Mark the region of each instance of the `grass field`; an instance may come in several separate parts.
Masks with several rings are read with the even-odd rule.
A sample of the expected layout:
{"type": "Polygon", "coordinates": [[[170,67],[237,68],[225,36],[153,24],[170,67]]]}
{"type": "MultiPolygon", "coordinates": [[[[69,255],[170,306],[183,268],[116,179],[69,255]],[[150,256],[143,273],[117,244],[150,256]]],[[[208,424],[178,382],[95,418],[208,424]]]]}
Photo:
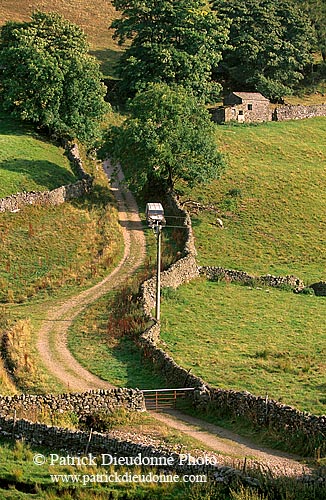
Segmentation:
{"type": "Polygon", "coordinates": [[[58,393],[63,393],[66,389],[66,385],[60,382],[45,369],[39,358],[39,354],[36,347],[37,332],[51,307],[57,306],[58,300],[58,295],[61,299],[64,293],[68,294],[68,290],[61,290],[46,299],[42,298],[20,304],[10,304],[2,305],[0,309],[1,328],[0,331],[2,347],[1,353],[2,357],[0,365],[0,394],[10,395],[23,392],[33,394],[58,393]],[[10,343],[5,345],[2,338],[5,333],[10,339],[10,343]]]}
{"type": "MultiPolygon", "coordinates": [[[[29,340],[24,334],[22,339],[17,338],[18,350],[21,354],[22,362],[18,359],[15,377],[20,389],[31,393],[61,392],[64,388],[41,367],[34,342],[41,320],[45,318],[49,309],[57,304],[59,300],[77,293],[94,284],[112,270],[120,259],[123,251],[122,238],[116,210],[112,204],[111,194],[107,188],[107,179],[99,167],[92,172],[96,174],[93,192],[85,198],[55,207],[29,207],[17,213],[2,213],[0,224],[0,252],[1,256],[0,275],[0,301],[5,303],[0,310],[1,326],[4,330],[6,317],[10,324],[19,319],[24,320],[28,317],[31,321],[31,334],[29,340]],[[24,369],[27,358],[29,369],[24,369]]],[[[2,393],[14,392],[14,388],[6,373],[3,366],[0,366],[0,389],[2,393]]]]}
{"type": "Polygon", "coordinates": [[[171,353],[176,362],[214,386],[239,390],[246,390],[255,394],[269,397],[316,414],[326,414],[326,369],[325,358],[326,334],[325,330],[326,298],[300,295],[274,289],[260,290],[238,285],[210,282],[203,279],[199,279],[181,287],[176,291],[165,292],[162,304],[162,339],[167,345],[166,349],[171,353]]]}
{"type": "Polygon", "coordinates": [[[22,302],[38,294],[44,295],[64,286],[84,285],[86,280],[98,279],[111,266],[116,262],[117,255],[120,255],[121,237],[115,209],[95,204],[96,191],[89,199],[85,199],[55,207],[29,207],[15,214],[5,213],[1,216],[0,229],[1,236],[0,247],[1,260],[0,273],[0,302],[22,302]]]}
{"type": "Polygon", "coordinates": [[[133,340],[127,336],[120,335],[116,338],[108,332],[109,317],[112,309],[113,293],[103,297],[87,308],[78,318],[70,329],[68,335],[68,342],[69,348],[78,361],[85,367],[93,373],[116,386],[125,387],[137,387],[141,389],[147,389],[164,387],[164,380],[157,374],[153,373],[152,366],[145,363],[133,340]]]}
{"type": "MultiPolygon", "coordinates": [[[[14,442],[0,438],[0,459],[1,465],[0,498],[15,500],[36,499],[53,500],[58,499],[93,500],[122,499],[182,499],[187,498],[197,500],[202,496],[197,496],[191,485],[167,483],[163,484],[154,481],[136,485],[136,481],[104,481],[104,475],[116,474],[154,474],[158,472],[155,467],[147,467],[102,465],[102,455],[90,450],[96,465],[51,464],[51,454],[56,454],[63,459],[68,455],[67,450],[48,448],[28,444],[21,441],[14,442]],[[40,465],[35,464],[33,458],[44,458],[44,463],[40,465]],[[59,474],[70,476],[66,481],[58,479],[59,474]],[[86,476],[93,477],[93,480],[82,479],[86,476]],[[102,474],[103,480],[99,480],[102,474]],[[73,474],[76,479],[72,479],[73,474]]],[[[141,435],[146,439],[156,443],[157,447],[162,446],[179,453],[191,453],[196,456],[205,451],[199,441],[167,426],[162,422],[158,428],[156,419],[147,413],[127,412],[122,409],[110,414],[93,414],[94,420],[92,425],[100,426],[95,429],[104,432],[119,431],[119,433],[129,433],[131,428],[133,433],[141,435]]],[[[79,425],[75,414],[52,414],[51,418],[43,412],[39,421],[48,425],[53,424],[64,428],[79,429],[89,433],[89,428],[83,424],[79,425]]],[[[71,449],[68,454],[72,459],[77,456],[90,457],[86,452],[81,454],[71,449]]],[[[32,418],[27,414],[16,414],[18,418],[32,418]]],[[[220,496],[216,499],[225,500],[226,496],[220,496]]],[[[102,452],[110,454],[112,450],[108,449],[102,452]]]]}
{"type": "MultiPolygon", "coordinates": [[[[40,325],[40,319],[46,315],[47,308],[52,306],[61,297],[73,294],[97,282],[116,265],[123,251],[121,243],[122,238],[112,197],[108,189],[107,179],[99,164],[87,159],[80,144],[85,169],[94,176],[94,189],[89,196],[55,207],[28,206],[16,213],[2,213],[0,221],[0,302],[6,303],[3,309],[9,317],[10,323],[18,319],[32,318],[32,338],[40,325]]],[[[46,141],[30,128],[1,114],[0,189],[2,196],[23,190],[33,190],[52,189],[64,183],[73,182],[77,180],[62,149],[46,141]]],[[[58,391],[63,390],[50,375],[40,369],[33,341],[24,338],[19,350],[23,357],[28,356],[30,369],[25,373],[24,362],[17,368],[19,389],[33,392],[58,391]]],[[[16,389],[1,362],[0,367],[0,388],[2,393],[13,393],[16,389]]]]}
{"type": "MultiPolygon", "coordinates": [[[[167,470],[159,470],[153,467],[103,465],[110,459],[99,455],[79,454],[60,449],[49,449],[35,445],[31,446],[21,441],[12,442],[1,439],[0,444],[1,475],[0,494],[1,500],[109,500],[159,500],[163,498],[167,500],[287,500],[323,500],[325,491],[322,483],[305,484],[293,478],[287,478],[280,475],[277,479],[268,474],[263,478],[259,472],[248,472],[259,479],[261,485],[259,489],[243,485],[240,481],[229,481],[225,484],[208,478],[208,482],[190,482],[188,478],[182,481],[183,474],[179,472],[179,482],[164,481],[140,482],[123,480],[119,481],[106,481],[105,478],[115,474],[120,475],[143,475],[172,474],[167,470]],[[94,463],[86,465],[72,465],[64,462],[77,460],[77,456],[94,463]],[[45,460],[42,465],[37,465],[37,461],[45,460]],[[60,458],[61,464],[55,463],[60,458]]],[[[104,452],[110,455],[110,449],[104,452]]]]}
{"type": "Polygon", "coordinates": [[[310,283],[326,278],[326,248],[325,244],[326,222],[325,214],[326,156],[326,117],[306,120],[263,124],[255,126],[216,126],[216,138],[220,149],[228,158],[229,166],[220,180],[184,193],[183,199],[192,199],[205,204],[213,204],[217,209],[217,213],[203,211],[192,217],[198,253],[199,263],[203,265],[218,265],[242,270],[256,274],[294,274],[310,283]],[[224,220],[224,229],[220,229],[215,222],[217,216],[224,220]]]}
{"type": "Polygon", "coordinates": [[[66,499],[85,500],[91,499],[98,500],[105,500],[109,498],[120,499],[130,498],[137,499],[159,499],[163,496],[168,499],[183,498],[184,489],[172,484],[164,484],[150,483],[146,485],[139,486],[134,483],[118,483],[92,480],[87,483],[83,476],[96,477],[96,475],[114,474],[115,470],[119,474],[130,473],[140,474],[140,468],[131,467],[95,466],[51,465],[51,453],[64,457],[68,454],[60,450],[49,450],[38,447],[31,448],[19,441],[15,444],[0,442],[1,477],[0,490],[0,496],[2,500],[25,500],[29,499],[44,500],[66,499]],[[53,476],[60,475],[79,475],[80,481],[71,479],[65,482],[53,476]],[[33,457],[37,455],[42,454],[46,463],[40,466],[33,463],[33,457]]]}
{"type": "MultiPolygon", "coordinates": [[[[144,331],[146,323],[136,303],[131,303],[132,311],[127,310],[130,305],[129,296],[129,291],[138,292],[138,284],[155,273],[156,263],[156,238],[152,230],[147,228],[145,232],[147,244],[147,259],[136,275],[131,278],[129,283],[125,283],[120,294],[115,291],[100,299],[86,309],[77,317],[69,331],[68,336],[69,349],[82,365],[98,376],[117,386],[128,387],[136,387],[143,389],[161,388],[166,386],[166,382],[158,373],[154,373],[151,365],[145,363],[134,341],[139,331],[144,331]]],[[[184,235],[184,231],[166,229],[163,234],[162,241],[162,268],[168,267],[171,263],[175,261],[177,252],[181,250],[184,235]]],[[[145,214],[141,211],[141,219],[145,221],[145,214]]],[[[142,201],[138,200],[142,206],[142,201]]]]}
{"type": "Polygon", "coordinates": [[[99,0],[95,1],[83,0],[7,0],[2,0],[0,7],[0,26],[9,20],[18,21],[25,21],[29,20],[31,13],[36,10],[56,12],[62,15],[70,21],[80,26],[85,32],[88,38],[92,54],[96,56],[101,63],[102,71],[105,76],[111,77],[115,75],[114,63],[118,60],[121,53],[121,49],[116,42],[112,40],[113,31],[108,29],[112,20],[117,17],[117,13],[112,5],[111,0],[99,0]]]}
{"type": "Polygon", "coordinates": [[[77,179],[71,168],[70,163],[64,153],[64,149],[58,147],[39,136],[29,127],[16,120],[10,118],[5,114],[0,111],[0,198],[19,192],[26,191],[39,191],[50,190],[65,184],[75,182],[77,179]]]}
{"type": "MultiPolygon", "coordinates": [[[[90,195],[59,206],[51,207],[28,206],[17,213],[2,213],[0,223],[0,253],[1,257],[0,272],[0,302],[22,302],[36,295],[43,297],[53,293],[57,288],[82,286],[96,281],[116,263],[122,252],[121,243],[122,239],[112,196],[108,188],[107,178],[100,166],[86,157],[82,145],[80,147],[85,169],[94,176],[94,185],[90,195]]],[[[54,169],[47,172],[47,184],[58,184],[58,172],[54,169]]],[[[44,141],[43,158],[47,159],[47,149],[50,145],[44,141]]],[[[61,155],[60,149],[51,146],[54,154],[61,155]]],[[[26,134],[21,136],[21,142],[30,136],[26,134]]],[[[8,138],[5,139],[4,148],[8,147],[8,138]]],[[[27,172],[34,171],[29,164],[27,172]]],[[[17,179],[23,176],[17,173],[17,179]]]]}
{"type": "MultiPolygon", "coordinates": [[[[93,280],[102,275],[116,260],[121,252],[121,236],[116,212],[112,205],[112,197],[107,187],[107,180],[102,170],[85,160],[85,163],[95,176],[94,189],[90,196],[54,207],[28,206],[16,213],[3,212],[0,221],[0,253],[1,257],[0,272],[0,302],[22,302],[38,294],[43,295],[67,285],[81,285],[88,280],[93,280]]],[[[64,150],[46,141],[27,127],[1,113],[0,121],[0,196],[6,196],[19,191],[52,189],[66,183],[75,182],[77,178],[72,171],[68,160],[64,155],[64,150]]]]}

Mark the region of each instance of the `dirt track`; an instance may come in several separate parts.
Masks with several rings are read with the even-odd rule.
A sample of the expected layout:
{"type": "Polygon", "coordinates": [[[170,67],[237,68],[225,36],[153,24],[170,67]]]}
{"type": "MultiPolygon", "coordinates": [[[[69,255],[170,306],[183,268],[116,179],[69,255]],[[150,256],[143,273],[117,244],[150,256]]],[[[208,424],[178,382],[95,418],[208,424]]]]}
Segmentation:
{"type": "MultiPolygon", "coordinates": [[[[68,391],[85,391],[90,389],[107,388],[111,385],[97,377],[81,366],[71,354],[67,347],[67,331],[74,318],[88,305],[104,294],[122,284],[142,263],[145,255],[145,238],[143,233],[135,199],[130,192],[120,188],[118,183],[123,180],[123,174],[119,169],[117,182],[113,180],[110,187],[116,198],[118,205],[119,219],[122,228],[124,244],[124,254],[118,266],[103,280],[91,288],[84,291],[61,304],[49,310],[48,314],[39,331],[37,345],[38,352],[47,370],[65,385],[68,391]]],[[[103,166],[110,180],[113,171],[108,162],[103,166]]]]}
{"type": "Polygon", "coordinates": [[[203,445],[219,454],[218,461],[240,468],[244,467],[244,460],[247,467],[266,469],[272,471],[274,475],[282,475],[295,476],[310,472],[309,468],[300,462],[300,457],[283,452],[269,449],[255,444],[248,439],[238,435],[233,432],[191,416],[182,413],[176,410],[168,410],[163,413],[157,413],[153,414],[157,420],[200,441],[203,445]]]}

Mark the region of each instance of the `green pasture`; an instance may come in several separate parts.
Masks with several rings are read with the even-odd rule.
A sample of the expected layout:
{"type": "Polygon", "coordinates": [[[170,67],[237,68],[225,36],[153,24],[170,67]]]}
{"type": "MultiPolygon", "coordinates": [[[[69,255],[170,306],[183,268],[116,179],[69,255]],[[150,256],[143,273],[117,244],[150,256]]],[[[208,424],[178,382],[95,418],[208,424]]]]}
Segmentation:
{"type": "MultiPolygon", "coordinates": [[[[1,439],[0,444],[1,476],[0,485],[0,496],[2,500],[109,500],[158,500],[163,498],[167,500],[287,500],[324,500],[325,486],[320,482],[306,484],[294,478],[281,475],[277,477],[261,472],[248,470],[247,475],[257,477],[261,487],[257,488],[242,484],[241,481],[232,481],[225,484],[208,478],[207,482],[199,479],[195,482],[194,474],[190,472],[192,483],[188,477],[183,482],[181,472],[178,473],[179,481],[164,480],[160,481],[106,481],[106,476],[117,475],[144,476],[162,474],[168,476],[174,472],[153,467],[102,465],[102,455],[81,453],[53,448],[51,449],[35,445],[31,446],[23,441],[12,442],[1,439]],[[78,456],[90,461],[85,465],[71,465],[78,456]],[[62,464],[50,464],[58,458],[62,464]],[[91,464],[92,459],[97,465],[91,464]]],[[[110,449],[103,452],[110,455],[110,449]]]]}
{"type": "Polygon", "coordinates": [[[247,126],[216,125],[216,138],[218,146],[227,156],[229,165],[221,179],[206,186],[199,186],[191,190],[184,190],[182,198],[186,200],[192,199],[204,205],[213,205],[217,211],[200,211],[192,217],[199,263],[203,265],[215,265],[243,270],[256,275],[270,273],[276,275],[294,274],[309,284],[326,278],[326,247],[325,243],[326,225],[325,207],[326,183],[326,117],[314,119],[247,126]],[[220,228],[216,222],[217,216],[224,221],[224,229],[220,228]]]}
{"type": "Polygon", "coordinates": [[[0,302],[23,302],[36,295],[43,296],[63,287],[80,287],[97,280],[116,264],[123,250],[121,246],[122,237],[112,196],[108,188],[108,181],[101,168],[85,160],[84,166],[94,177],[93,189],[89,195],[61,205],[52,207],[26,206],[16,213],[4,212],[0,218],[0,253],[1,257],[0,270],[0,302]]]}
{"type": "MultiPolygon", "coordinates": [[[[240,481],[233,481],[225,483],[215,481],[208,477],[207,482],[194,477],[197,473],[188,472],[189,476],[182,480],[183,474],[179,471],[179,481],[172,482],[167,477],[175,472],[152,467],[103,465],[103,460],[101,454],[78,453],[61,449],[51,449],[18,441],[14,442],[2,439],[0,443],[1,474],[0,487],[0,496],[2,500],[109,500],[158,500],[163,498],[167,500],[277,500],[324,500],[325,486],[321,483],[303,483],[295,478],[283,476],[273,477],[270,473],[263,477],[262,472],[248,470],[247,475],[257,477],[261,487],[257,488],[245,485],[240,481]],[[121,475],[153,476],[162,474],[166,475],[166,480],[140,481],[106,481],[106,477],[116,474],[121,475]],[[87,465],[76,465],[78,455],[87,465]],[[53,463],[58,458],[62,464],[53,463]],[[75,461],[75,465],[70,465],[75,461]]],[[[103,452],[110,455],[110,449],[103,452]]]]}
{"type": "Polygon", "coordinates": [[[239,285],[207,281],[203,279],[197,279],[175,291],[168,289],[163,293],[162,310],[162,339],[167,345],[163,347],[172,355],[176,362],[214,386],[228,389],[245,390],[257,395],[267,396],[298,408],[316,414],[326,414],[326,333],[325,329],[326,299],[321,297],[299,295],[274,289],[257,289],[239,285]]]}
{"type": "MultiPolygon", "coordinates": [[[[121,253],[121,236],[116,212],[112,205],[112,199],[104,173],[85,160],[86,168],[95,175],[93,192],[88,196],[56,207],[27,206],[15,213],[5,212],[0,215],[0,302],[23,302],[34,296],[47,294],[65,286],[81,286],[88,280],[98,279],[108,268],[114,264],[121,253]]],[[[65,155],[64,150],[47,141],[36,133],[29,127],[1,113],[0,118],[0,196],[6,196],[19,191],[44,190],[52,189],[77,180],[65,155]]]]}
{"type": "Polygon", "coordinates": [[[0,198],[5,197],[18,192],[27,191],[40,191],[51,190],[65,184],[76,182],[77,178],[73,172],[69,161],[64,154],[64,150],[49,142],[40,136],[30,128],[19,121],[15,120],[0,112],[0,198]]]}
{"type": "MultiPolygon", "coordinates": [[[[96,301],[82,312],[70,328],[68,334],[68,343],[70,351],[81,364],[90,371],[115,386],[148,389],[166,387],[163,378],[153,372],[152,366],[144,360],[139,349],[131,338],[118,332],[107,331],[113,303],[114,291],[96,301]]],[[[122,316],[123,306],[117,313],[122,316]]]]}
{"type": "Polygon", "coordinates": [[[115,262],[120,253],[121,235],[114,210],[96,207],[89,208],[86,200],[73,203],[67,203],[57,207],[29,207],[18,213],[3,213],[0,222],[0,253],[2,258],[0,268],[0,302],[23,302],[29,298],[41,293],[48,293],[67,285],[72,286],[84,285],[87,280],[91,280],[102,275],[115,262]]]}
{"type": "MultiPolygon", "coordinates": [[[[134,498],[132,499],[159,499],[163,496],[167,499],[183,499],[184,488],[172,483],[151,483],[139,485],[134,482],[104,482],[105,475],[131,473],[131,475],[142,473],[140,467],[125,467],[101,466],[102,457],[95,458],[98,465],[79,466],[75,465],[51,465],[51,454],[61,457],[76,457],[77,453],[54,449],[47,449],[40,447],[32,447],[17,440],[17,443],[0,442],[1,475],[0,486],[0,496],[2,500],[23,500],[27,499],[44,500],[66,499],[85,500],[91,499],[98,500],[134,498]],[[46,462],[42,465],[38,465],[33,462],[34,456],[46,462]],[[66,476],[66,480],[61,480],[60,476],[66,476]],[[93,477],[93,481],[86,480],[93,477]]],[[[89,457],[86,453],[81,456],[89,457]]],[[[111,453],[108,449],[106,453],[111,453]]]]}

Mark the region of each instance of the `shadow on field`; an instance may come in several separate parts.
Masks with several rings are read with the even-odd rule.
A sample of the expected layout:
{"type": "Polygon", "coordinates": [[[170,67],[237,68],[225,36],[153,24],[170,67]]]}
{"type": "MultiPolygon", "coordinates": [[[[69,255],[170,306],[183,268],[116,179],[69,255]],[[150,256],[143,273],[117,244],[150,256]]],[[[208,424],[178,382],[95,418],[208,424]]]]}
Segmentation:
{"type": "Polygon", "coordinates": [[[94,50],[90,51],[90,54],[94,56],[100,63],[100,68],[104,76],[106,77],[117,78],[116,69],[116,65],[120,58],[123,52],[118,50],[114,50],[107,48],[108,49],[94,50]]]}
{"type": "Polygon", "coordinates": [[[43,137],[42,133],[38,133],[31,122],[23,121],[18,118],[11,116],[10,112],[6,112],[2,110],[0,102],[0,135],[23,136],[31,136],[37,139],[42,141],[49,142],[49,137],[43,137]]]}
{"type": "Polygon", "coordinates": [[[21,175],[20,187],[20,191],[28,191],[31,189],[27,184],[31,182],[37,184],[36,188],[52,190],[64,184],[76,182],[77,178],[69,171],[67,169],[56,164],[45,160],[35,160],[35,161],[18,158],[14,158],[0,162],[0,180],[1,184],[5,184],[5,175],[4,171],[10,172],[21,175]]]}
{"type": "Polygon", "coordinates": [[[128,379],[124,385],[128,387],[143,389],[152,389],[165,387],[166,384],[161,376],[153,370],[153,366],[143,356],[140,350],[131,339],[122,338],[118,344],[110,350],[114,358],[122,365],[128,379]]]}
{"type": "Polygon", "coordinates": [[[194,216],[191,216],[191,219],[192,227],[197,227],[201,225],[202,224],[202,220],[199,219],[194,216]]]}

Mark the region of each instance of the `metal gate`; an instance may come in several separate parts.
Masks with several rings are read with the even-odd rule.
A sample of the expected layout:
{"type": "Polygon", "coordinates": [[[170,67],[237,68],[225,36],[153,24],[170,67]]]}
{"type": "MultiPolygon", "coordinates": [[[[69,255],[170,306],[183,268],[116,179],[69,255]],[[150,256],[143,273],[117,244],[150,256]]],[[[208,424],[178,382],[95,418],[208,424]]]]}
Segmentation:
{"type": "Polygon", "coordinates": [[[194,390],[194,388],[177,388],[175,389],[160,389],[146,390],[142,390],[144,396],[146,409],[149,410],[156,410],[168,408],[176,408],[177,402],[185,398],[188,393],[194,390]]]}

